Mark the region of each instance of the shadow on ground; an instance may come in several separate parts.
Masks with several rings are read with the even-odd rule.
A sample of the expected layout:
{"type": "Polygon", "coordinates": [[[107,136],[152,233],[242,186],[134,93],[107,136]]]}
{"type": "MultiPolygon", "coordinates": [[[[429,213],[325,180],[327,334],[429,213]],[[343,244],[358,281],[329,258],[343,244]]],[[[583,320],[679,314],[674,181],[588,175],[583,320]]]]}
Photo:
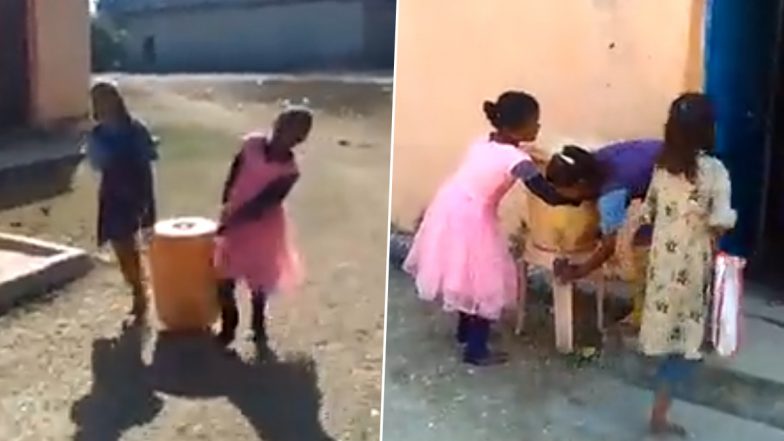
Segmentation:
{"type": "Polygon", "coordinates": [[[333,440],[323,429],[318,418],[321,400],[315,363],[311,358],[297,357],[287,360],[280,359],[266,347],[259,348],[264,357],[257,362],[247,362],[238,357],[228,355],[216,347],[210,334],[189,335],[162,333],[157,338],[152,363],[146,366],[141,356],[146,332],[141,326],[127,326],[118,338],[96,340],[92,346],[93,386],[89,393],[72,406],[71,417],[77,427],[74,441],[118,441],[127,429],[152,422],[165,406],[157,392],[183,397],[198,398],[226,397],[246,418],[260,439],[275,441],[299,440],[328,441],[333,440]]]}

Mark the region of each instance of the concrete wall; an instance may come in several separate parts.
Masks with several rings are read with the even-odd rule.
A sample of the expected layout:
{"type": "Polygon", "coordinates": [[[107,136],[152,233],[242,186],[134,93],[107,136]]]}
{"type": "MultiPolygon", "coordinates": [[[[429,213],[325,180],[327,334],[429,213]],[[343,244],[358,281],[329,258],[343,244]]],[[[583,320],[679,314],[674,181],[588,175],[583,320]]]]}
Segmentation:
{"type": "Polygon", "coordinates": [[[364,63],[372,66],[384,68],[393,67],[395,50],[396,0],[365,0],[364,5],[364,19],[363,23],[364,33],[364,63]]]}
{"type": "Polygon", "coordinates": [[[154,70],[165,71],[219,71],[278,70],[329,65],[340,65],[362,56],[364,42],[362,33],[363,8],[359,1],[326,0],[247,7],[189,9],[133,15],[127,18],[122,25],[130,36],[129,46],[132,68],[144,68],[142,47],[146,37],[155,36],[158,62],[154,70]]]}
{"type": "Polygon", "coordinates": [[[33,124],[38,125],[47,125],[59,120],[84,117],[88,112],[88,91],[90,78],[89,7],[88,0],[28,0],[30,5],[31,23],[31,79],[33,124]]]}
{"type": "Polygon", "coordinates": [[[399,0],[395,97],[393,220],[407,228],[430,200],[438,184],[454,169],[468,143],[489,130],[481,110],[482,100],[493,99],[505,89],[523,89],[536,95],[543,108],[540,147],[552,151],[568,138],[589,147],[614,139],[660,135],[669,102],[682,90],[701,88],[703,0],[497,0],[491,3],[468,0],[453,0],[447,8],[438,0],[399,0]]]}

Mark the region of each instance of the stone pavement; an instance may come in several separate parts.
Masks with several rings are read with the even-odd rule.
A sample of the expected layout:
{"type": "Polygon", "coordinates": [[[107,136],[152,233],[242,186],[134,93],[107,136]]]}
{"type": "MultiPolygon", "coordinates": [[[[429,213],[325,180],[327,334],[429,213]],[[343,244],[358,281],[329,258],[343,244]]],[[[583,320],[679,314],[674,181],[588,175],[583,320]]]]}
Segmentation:
{"type": "MultiPolygon", "coordinates": [[[[708,356],[696,375],[694,384],[687,390],[677,392],[680,398],[697,404],[706,405],[730,414],[767,424],[784,430],[784,355],[779,348],[784,339],[784,307],[769,300],[776,297],[763,286],[747,283],[743,303],[742,347],[734,358],[725,358],[714,355],[708,356]]],[[[650,387],[649,381],[653,367],[649,361],[627,347],[619,352],[607,351],[605,367],[633,384],[650,387]]]]}
{"type": "Polygon", "coordinates": [[[784,353],[780,349],[784,339],[784,303],[774,303],[768,300],[777,296],[784,301],[784,294],[771,293],[769,288],[751,283],[745,285],[746,293],[743,306],[745,318],[742,348],[735,359],[727,360],[717,359],[711,360],[711,364],[744,374],[784,385],[784,353]]]}
{"type": "MultiPolygon", "coordinates": [[[[502,335],[504,349],[512,351],[513,361],[505,366],[471,369],[458,362],[456,348],[452,341],[452,317],[418,300],[409,277],[392,268],[389,288],[383,435],[386,441],[452,439],[456,441],[486,439],[497,441],[637,441],[647,439],[645,426],[651,398],[650,392],[614,378],[611,372],[593,367],[577,369],[565,359],[510,335],[502,335]]],[[[674,418],[690,430],[693,439],[716,441],[747,439],[771,441],[784,439],[784,432],[770,426],[729,415],[710,408],[677,401],[673,412],[674,418]]]]}
{"type": "MultiPolygon", "coordinates": [[[[733,359],[710,358],[701,366],[694,385],[687,390],[677,392],[680,399],[694,404],[679,406],[705,422],[723,418],[734,426],[745,427],[749,430],[773,430],[781,440],[784,432],[776,432],[773,428],[784,429],[784,356],[779,349],[779,342],[784,341],[784,307],[768,300],[777,296],[763,287],[748,283],[744,305],[745,322],[742,351],[733,359]]],[[[601,380],[592,382],[609,396],[617,393],[629,397],[625,404],[643,404],[647,393],[642,390],[650,387],[652,364],[627,346],[616,348],[607,345],[601,361],[596,367],[601,373],[595,373],[601,380]]],[[[390,260],[393,266],[399,266],[407,249],[410,236],[393,231],[390,249],[390,260]]],[[[388,336],[387,353],[388,379],[395,346],[392,336],[396,333],[391,320],[387,328],[388,336]]],[[[605,411],[613,413],[611,403],[600,406],[593,406],[591,410],[600,414],[605,411]]],[[[393,270],[393,284],[407,284],[406,278],[393,270]]],[[[396,383],[387,381],[387,397],[395,397],[396,383]]],[[[707,428],[718,427],[721,434],[733,434],[732,429],[705,423],[707,428]]],[[[392,294],[395,290],[390,286],[390,304],[388,314],[394,316],[392,294]]],[[[542,291],[545,286],[533,279],[534,291],[542,291]]],[[[623,433],[623,428],[614,423],[608,427],[623,433]]],[[[407,293],[405,297],[414,297],[413,293],[407,293]]]]}

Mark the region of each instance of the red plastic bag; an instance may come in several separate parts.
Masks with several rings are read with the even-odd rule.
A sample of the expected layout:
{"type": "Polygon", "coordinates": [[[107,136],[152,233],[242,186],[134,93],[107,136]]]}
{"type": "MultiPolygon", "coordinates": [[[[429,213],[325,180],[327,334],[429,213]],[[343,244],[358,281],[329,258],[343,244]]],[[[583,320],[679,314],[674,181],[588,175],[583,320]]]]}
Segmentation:
{"type": "Polygon", "coordinates": [[[737,353],[740,343],[743,289],[743,273],[746,263],[745,259],[724,253],[719,253],[715,260],[711,325],[712,332],[711,341],[716,351],[720,356],[727,357],[733,356],[737,353]]]}

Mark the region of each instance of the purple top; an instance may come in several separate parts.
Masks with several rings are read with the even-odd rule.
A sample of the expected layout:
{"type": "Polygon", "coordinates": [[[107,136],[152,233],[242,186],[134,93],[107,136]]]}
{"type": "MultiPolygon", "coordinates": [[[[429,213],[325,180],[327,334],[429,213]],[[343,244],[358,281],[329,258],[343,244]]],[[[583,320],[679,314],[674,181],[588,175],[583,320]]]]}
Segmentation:
{"type": "Polygon", "coordinates": [[[645,197],[651,181],[657,158],[663,145],[662,141],[649,139],[647,140],[630,140],[609,145],[599,150],[594,154],[604,172],[604,181],[600,189],[598,204],[601,220],[601,228],[603,235],[614,234],[622,227],[626,220],[626,213],[629,202],[633,199],[645,197]]]}
{"type": "Polygon", "coordinates": [[[652,177],[654,167],[658,156],[663,146],[663,141],[655,139],[643,139],[618,142],[596,150],[595,157],[606,175],[599,194],[603,195],[616,190],[625,189],[629,199],[641,198],[645,196],[652,177]]]}

